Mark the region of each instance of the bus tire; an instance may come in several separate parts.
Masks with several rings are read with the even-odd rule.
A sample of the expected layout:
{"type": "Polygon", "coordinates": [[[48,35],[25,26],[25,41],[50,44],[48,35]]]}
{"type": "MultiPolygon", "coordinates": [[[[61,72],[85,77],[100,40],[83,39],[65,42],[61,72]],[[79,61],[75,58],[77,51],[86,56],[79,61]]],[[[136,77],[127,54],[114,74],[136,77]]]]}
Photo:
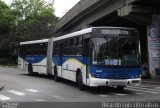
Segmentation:
{"type": "Polygon", "coordinates": [[[60,80],[60,78],[58,76],[57,67],[54,67],[54,80],[57,82],[61,81],[60,80]]]}
{"type": "Polygon", "coordinates": [[[32,76],[33,74],[33,69],[32,64],[28,64],[28,74],[32,76]]]}
{"type": "Polygon", "coordinates": [[[78,71],[76,75],[76,80],[78,84],[79,89],[81,90],[85,90],[86,87],[85,86],[83,83],[83,80],[81,71],[78,71]]]}
{"type": "Polygon", "coordinates": [[[117,86],[117,90],[123,90],[125,86],[117,86]]]}

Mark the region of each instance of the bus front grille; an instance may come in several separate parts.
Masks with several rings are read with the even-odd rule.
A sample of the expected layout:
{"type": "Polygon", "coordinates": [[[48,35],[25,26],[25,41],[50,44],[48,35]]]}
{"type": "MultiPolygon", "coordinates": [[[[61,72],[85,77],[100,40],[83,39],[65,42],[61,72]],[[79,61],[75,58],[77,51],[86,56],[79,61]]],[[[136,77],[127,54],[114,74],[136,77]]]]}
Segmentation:
{"type": "Polygon", "coordinates": [[[127,74],[114,74],[110,75],[106,75],[106,78],[109,79],[128,79],[129,77],[129,75],[127,74]]]}

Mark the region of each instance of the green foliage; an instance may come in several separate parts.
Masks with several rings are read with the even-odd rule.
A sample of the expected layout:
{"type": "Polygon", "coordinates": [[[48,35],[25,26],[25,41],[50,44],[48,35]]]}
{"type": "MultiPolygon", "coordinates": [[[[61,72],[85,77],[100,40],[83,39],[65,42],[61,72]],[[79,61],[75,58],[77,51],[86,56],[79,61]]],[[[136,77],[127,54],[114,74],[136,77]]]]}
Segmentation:
{"type": "Polygon", "coordinates": [[[53,27],[53,26],[58,19],[54,14],[54,10],[53,5],[52,3],[48,3],[43,0],[13,0],[13,2],[11,5],[12,10],[13,10],[16,17],[15,24],[16,22],[16,28],[14,32],[16,33],[16,40],[24,41],[29,40],[33,40],[45,38],[49,38],[51,36],[50,34],[53,27]]]}
{"type": "Polygon", "coordinates": [[[11,26],[13,22],[12,22],[14,18],[12,12],[12,11],[9,6],[7,6],[4,2],[0,0],[0,17],[1,15],[0,20],[0,36],[8,34],[10,31],[10,26],[11,26]]]}
{"type": "Polygon", "coordinates": [[[54,14],[54,10],[53,3],[48,3],[44,0],[13,0],[10,6],[6,5],[5,3],[0,0],[0,46],[0,58],[4,57],[12,59],[12,58],[16,58],[15,56],[15,52],[18,52],[19,42],[24,41],[41,39],[48,38],[52,36],[54,35],[52,33],[54,24],[58,21],[58,19],[54,14]]]}
{"type": "Polygon", "coordinates": [[[0,0],[0,17],[1,15],[0,20],[0,57],[8,56],[7,52],[9,47],[10,46],[8,46],[11,40],[10,34],[11,30],[11,27],[14,23],[14,15],[10,7],[4,3],[4,2],[0,0]]]}
{"type": "Polygon", "coordinates": [[[5,58],[0,58],[0,65],[7,65],[9,62],[9,60],[5,58]]]}
{"type": "Polygon", "coordinates": [[[53,13],[54,13],[53,3],[52,5],[52,3],[48,3],[43,0],[13,0],[13,4],[12,2],[11,6],[14,11],[17,18],[17,20],[21,21],[25,20],[29,19],[28,20],[37,18],[37,17],[41,16],[45,17],[45,16],[49,17],[48,16],[50,17],[51,16],[55,17],[53,13]]]}

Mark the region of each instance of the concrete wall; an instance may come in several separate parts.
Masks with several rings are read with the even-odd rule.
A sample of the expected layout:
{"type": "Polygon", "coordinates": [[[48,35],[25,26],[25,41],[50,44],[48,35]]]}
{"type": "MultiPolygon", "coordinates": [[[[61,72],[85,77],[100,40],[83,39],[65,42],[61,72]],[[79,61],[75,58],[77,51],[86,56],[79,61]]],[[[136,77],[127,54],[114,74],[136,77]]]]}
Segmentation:
{"type": "Polygon", "coordinates": [[[55,34],[61,33],[64,34],[61,32],[67,33],[71,31],[74,31],[88,27],[92,23],[99,19],[104,17],[110,14],[115,11],[116,11],[120,8],[129,3],[131,3],[136,0],[82,0],[77,4],[67,13],[63,16],[55,26],[54,30],[55,34]]]}
{"type": "Polygon", "coordinates": [[[90,7],[99,1],[101,0],[82,0],[79,2],[70,10],[63,16],[55,26],[54,32],[55,31],[56,32],[57,31],[64,26],[66,26],[64,25],[70,22],[68,21],[70,21],[82,12],[86,10],[86,9],[90,7]]]}

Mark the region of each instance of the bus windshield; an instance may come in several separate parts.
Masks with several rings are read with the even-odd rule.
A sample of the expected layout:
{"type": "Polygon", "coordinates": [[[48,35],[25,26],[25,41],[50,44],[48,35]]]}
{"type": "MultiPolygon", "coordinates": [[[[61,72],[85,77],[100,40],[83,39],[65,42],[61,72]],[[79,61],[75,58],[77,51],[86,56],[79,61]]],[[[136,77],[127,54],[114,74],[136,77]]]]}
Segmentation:
{"type": "Polygon", "coordinates": [[[95,65],[109,65],[116,66],[114,65],[121,66],[139,66],[139,42],[137,38],[133,37],[115,37],[113,38],[94,38],[92,39],[93,45],[92,60],[92,64],[95,65]]]}

